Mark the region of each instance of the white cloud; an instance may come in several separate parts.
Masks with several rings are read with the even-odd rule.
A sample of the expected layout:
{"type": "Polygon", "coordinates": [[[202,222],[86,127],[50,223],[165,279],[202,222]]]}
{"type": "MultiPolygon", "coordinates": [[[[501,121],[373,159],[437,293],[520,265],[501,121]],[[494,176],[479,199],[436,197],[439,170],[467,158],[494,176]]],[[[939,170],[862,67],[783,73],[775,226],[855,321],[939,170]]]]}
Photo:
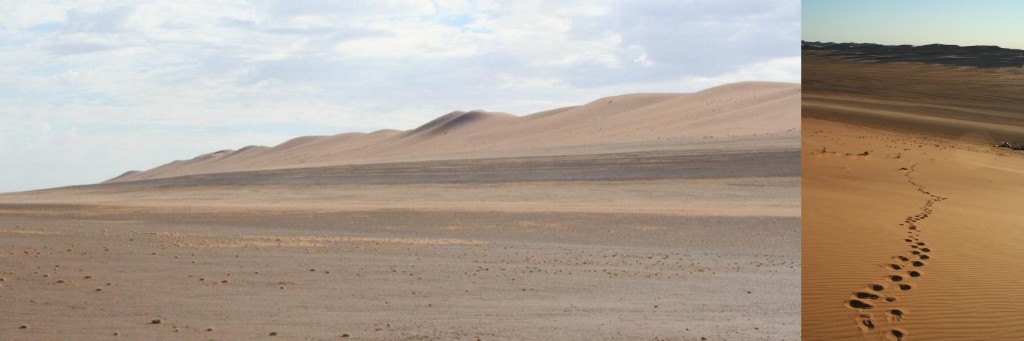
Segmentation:
{"type": "Polygon", "coordinates": [[[519,1],[507,2],[462,0],[343,2],[153,0],[137,1],[68,0],[47,2],[1,2],[0,11],[0,160],[19,160],[0,167],[15,173],[0,180],[0,192],[98,181],[131,168],[143,168],[206,151],[277,142],[291,136],[386,128],[411,128],[448,111],[477,108],[526,114],[562,105],[578,104],[606,95],[645,91],[689,91],[738,80],[799,81],[799,0],[752,1],[519,1]]]}
{"type": "Polygon", "coordinates": [[[780,58],[754,63],[740,67],[735,71],[711,77],[695,77],[691,76],[685,77],[675,82],[683,87],[691,88],[695,87],[702,88],[729,83],[745,81],[749,81],[768,80],[786,82],[800,82],[801,76],[801,58],[797,56],[780,58]]]}
{"type": "Polygon", "coordinates": [[[467,31],[437,23],[413,21],[405,21],[393,22],[388,21],[369,24],[366,28],[372,30],[386,32],[388,34],[348,40],[341,42],[335,47],[335,51],[343,57],[382,59],[438,59],[468,57],[485,52],[486,45],[490,42],[485,34],[467,31]]]}

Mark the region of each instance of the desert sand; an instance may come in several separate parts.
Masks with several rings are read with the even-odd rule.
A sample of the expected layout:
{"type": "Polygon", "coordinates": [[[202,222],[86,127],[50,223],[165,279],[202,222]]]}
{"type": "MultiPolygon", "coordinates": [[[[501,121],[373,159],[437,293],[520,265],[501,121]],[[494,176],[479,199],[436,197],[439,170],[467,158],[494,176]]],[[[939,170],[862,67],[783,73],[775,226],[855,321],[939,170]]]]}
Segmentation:
{"type": "Polygon", "coordinates": [[[717,87],[694,93],[631,94],[602,98],[580,106],[560,108],[520,117],[502,113],[479,110],[451,112],[410,131],[382,130],[370,133],[348,133],[331,136],[309,136],[297,138],[273,147],[251,146],[235,150],[223,150],[198,156],[190,160],[180,160],[142,172],[132,171],[109,181],[117,182],[222,172],[319,167],[344,164],[455,159],[473,159],[590,154],[682,148],[689,148],[692,140],[773,134],[791,134],[799,129],[799,119],[793,113],[800,100],[799,86],[794,84],[762,82],[742,82],[717,87]]]}
{"type": "Polygon", "coordinates": [[[1023,80],[1019,68],[952,66],[916,55],[897,60],[918,59],[913,62],[879,60],[866,51],[854,59],[805,48],[802,157],[803,191],[803,255],[802,332],[804,340],[1018,340],[1024,337],[1020,304],[1024,299],[1024,273],[1019,266],[1024,240],[1024,222],[1019,209],[1024,202],[1024,152],[992,146],[998,142],[1024,143],[1024,114],[1021,110],[1023,80]]]}
{"type": "Polygon", "coordinates": [[[222,339],[519,340],[524,339],[799,340],[800,245],[799,84],[745,83],[693,94],[627,95],[523,117],[476,111],[450,114],[414,130],[301,138],[282,145],[211,154],[128,175],[100,184],[0,195],[0,339],[222,339]],[[536,138],[518,134],[536,128],[536,138]]]}

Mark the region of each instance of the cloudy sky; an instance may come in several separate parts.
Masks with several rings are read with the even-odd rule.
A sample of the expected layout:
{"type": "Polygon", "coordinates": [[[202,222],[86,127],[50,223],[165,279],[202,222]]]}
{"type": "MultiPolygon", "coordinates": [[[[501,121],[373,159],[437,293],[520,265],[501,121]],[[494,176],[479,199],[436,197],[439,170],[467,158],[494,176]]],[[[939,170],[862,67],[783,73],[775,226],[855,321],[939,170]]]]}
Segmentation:
{"type": "Polygon", "coordinates": [[[799,81],[800,0],[761,1],[697,0],[633,1],[338,1],[334,2],[266,1],[0,1],[0,192],[99,182],[131,169],[143,169],[221,149],[236,149],[250,144],[273,145],[293,137],[390,128],[410,129],[452,110],[485,109],[523,115],[560,106],[579,104],[604,96],[634,92],[687,92],[741,80],[799,81]]]}

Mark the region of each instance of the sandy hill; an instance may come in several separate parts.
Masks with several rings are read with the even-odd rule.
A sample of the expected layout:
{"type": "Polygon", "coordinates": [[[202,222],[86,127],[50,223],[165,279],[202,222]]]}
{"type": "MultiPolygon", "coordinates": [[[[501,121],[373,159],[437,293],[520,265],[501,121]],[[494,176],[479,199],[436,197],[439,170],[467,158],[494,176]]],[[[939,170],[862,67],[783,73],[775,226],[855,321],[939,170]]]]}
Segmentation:
{"type": "Polygon", "coordinates": [[[1024,143],[1024,111],[1020,105],[1024,100],[1024,73],[1022,51],[989,46],[962,46],[936,44],[920,46],[901,45],[805,43],[802,61],[803,82],[802,107],[804,116],[920,132],[985,143],[1008,141],[1015,144],[1024,143]]]}
{"type": "Polygon", "coordinates": [[[273,147],[251,146],[236,150],[223,150],[198,156],[189,160],[178,160],[149,170],[127,172],[106,182],[122,182],[200,174],[383,162],[459,158],[491,158],[509,155],[524,156],[557,153],[558,149],[573,148],[575,153],[602,153],[615,146],[642,145],[652,148],[706,138],[799,132],[799,115],[793,115],[800,109],[800,84],[760,82],[744,82],[720,86],[694,93],[644,93],[605,97],[583,105],[549,110],[521,117],[505,113],[477,110],[448,113],[413,130],[382,130],[370,133],[348,133],[331,136],[309,136],[296,138],[273,147]]]}

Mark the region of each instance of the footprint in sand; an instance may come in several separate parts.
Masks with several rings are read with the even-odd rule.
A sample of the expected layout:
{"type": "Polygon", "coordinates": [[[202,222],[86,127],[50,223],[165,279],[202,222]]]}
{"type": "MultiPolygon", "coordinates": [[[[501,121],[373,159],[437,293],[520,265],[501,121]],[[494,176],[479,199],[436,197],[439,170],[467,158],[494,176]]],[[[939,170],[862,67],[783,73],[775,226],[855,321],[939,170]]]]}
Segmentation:
{"type": "Polygon", "coordinates": [[[861,314],[858,318],[860,327],[863,332],[867,332],[875,328],[875,322],[873,317],[869,314],[861,314]]]}
{"type": "MultiPolygon", "coordinates": [[[[904,282],[910,278],[918,278],[924,276],[921,271],[907,269],[911,268],[921,268],[930,257],[927,253],[932,252],[920,238],[920,229],[916,223],[925,220],[933,213],[932,206],[936,203],[947,199],[934,195],[912,179],[916,168],[916,163],[906,174],[907,180],[918,192],[928,195],[931,199],[927,200],[919,213],[907,217],[899,226],[907,228],[907,237],[903,240],[910,245],[910,256],[899,255],[891,257],[905,263],[885,263],[880,266],[898,271],[906,271],[905,273],[895,274],[885,276],[886,280],[900,291],[910,291],[913,286],[904,282]]],[[[878,325],[869,310],[878,309],[884,312],[890,325],[884,325],[880,332],[882,339],[888,340],[903,341],[908,333],[905,329],[894,327],[893,323],[901,323],[902,319],[907,313],[902,309],[889,307],[884,304],[899,301],[898,297],[894,295],[883,296],[878,294],[888,287],[880,283],[868,284],[869,290],[854,292],[849,300],[844,302],[846,306],[859,312],[856,319],[859,327],[863,333],[867,334],[874,331],[878,325]],[[881,307],[876,307],[875,302],[884,297],[881,307]]]]}
{"type": "Polygon", "coordinates": [[[873,309],[874,305],[871,304],[860,300],[855,299],[847,301],[847,306],[851,308],[865,310],[873,309]]]}
{"type": "Polygon", "coordinates": [[[865,292],[855,292],[854,296],[859,299],[871,300],[875,300],[879,298],[880,297],[876,294],[865,292]]]}
{"type": "Polygon", "coordinates": [[[891,309],[885,314],[889,322],[900,322],[905,314],[903,310],[899,309],[891,309]]]}
{"type": "Polygon", "coordinates": [[[898,341],[902,341],[907,334],[907,332],[906,331],[899,328],[894,328],[892,329],[887,331],[885,335],[885,336],[887,340],[898,341]]]}

